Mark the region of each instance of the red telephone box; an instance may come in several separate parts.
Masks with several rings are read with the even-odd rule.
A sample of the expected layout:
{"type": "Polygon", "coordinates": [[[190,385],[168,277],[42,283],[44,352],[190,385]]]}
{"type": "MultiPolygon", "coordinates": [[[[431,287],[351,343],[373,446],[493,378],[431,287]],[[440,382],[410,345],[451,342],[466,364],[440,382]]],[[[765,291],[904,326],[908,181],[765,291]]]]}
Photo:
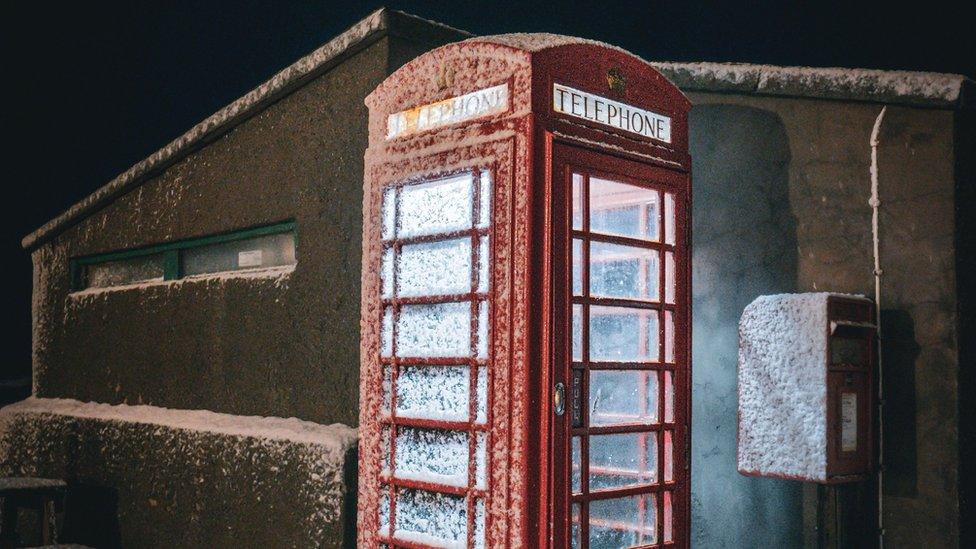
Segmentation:
{"type": "Polygon", "coordinates": [[[368,96],[370,139],[366,155],[363,249],[360,449],[358,540],[362,547],[572,547],[689,546],[690,313],[690,159],[687,153],[687,98],[645,61],[607,45],[561,36],[524,34],[477,38],[435,49],[402,67],[368,96]]]}

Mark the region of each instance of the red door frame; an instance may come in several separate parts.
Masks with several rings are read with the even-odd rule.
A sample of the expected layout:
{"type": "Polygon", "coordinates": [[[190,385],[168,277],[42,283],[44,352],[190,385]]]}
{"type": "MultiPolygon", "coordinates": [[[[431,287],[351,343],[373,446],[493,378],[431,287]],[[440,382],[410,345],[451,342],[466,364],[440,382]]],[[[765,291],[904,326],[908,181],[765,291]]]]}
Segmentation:
{"type": "MultiPolygon", "coordinates": [[[[674,316],[674,364],[665,365],[662,337],[659,361],[648,369],[673,371],[674,387],[674,422],[665,423],[663,398],[658,398],[658,424],[638,430],[660,432],[657,448],[657,482],[652,486],[614,491],[620,497],[651,492],[659,494],[655,528],[658,547],[689,547],[690,521],[690,372],[691,311],[690,306],[690,178],[688,174],[573,144],[558,142],[547,148],[549,174],[546,182],[551,200],[550,299],[551,337],[548,387],[544,387],[542,393],[551,395],[556,383],[562,383],[566,389],[566,411],[559,417],[552,410],[552,399],[542,401],[551,423],[548,445],[550,464],[548,472],[550,505],[547,520],[551,528],[550,537],[552,547],[570,547],[571,509],[572,496],[570,455],[573,432],[580,435],[582,430],[571,428],[573,402],[571,305],[573,301],[571,255],[573,233],[571,225],[572,193],[571,184],[572,168],[624,182],[674,193],[676,238],[673,248],[664,244],[663,226],[659,245],[650,246],[662,251],[658,310],[670,310],[674,316]],[[673,305],[664,305],[664,269],[663,252],[666,248],[675,251],[675,301],[673,305]],[[662,496],[666,490],[671,493],[672,517],[672,541],[664,543],[662,496]],[[664,431],[672,431],[673,482],[664,483],[664,431]]],[[[663,374],[659,379],[659,394],[664,395],[663,374]]],[[[587,414],[582,412],[583,430],[588,429],[587,414]]],[[[581,452],[584,464],[587,459],[585,442],[581,452]]],[[[587,521],[585,510],[580,521],[587,521]]],[[[582,402],[587,402],[584,390],[582,402]]]]}

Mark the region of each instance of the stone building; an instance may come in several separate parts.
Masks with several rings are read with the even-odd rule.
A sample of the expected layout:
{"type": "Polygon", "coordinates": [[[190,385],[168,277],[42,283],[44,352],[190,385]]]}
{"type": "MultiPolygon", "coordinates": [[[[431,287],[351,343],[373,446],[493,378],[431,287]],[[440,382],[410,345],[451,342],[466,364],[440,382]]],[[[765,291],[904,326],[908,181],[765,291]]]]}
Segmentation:
{"type": "MultiPolygon", "coordinates": [[[[0,412],[0,473],[66,478],[71,486],[63,538],[100,546],[337,546],[353,544],[358,386],[362,181],[367,119],[362,99],[397,68],[430,48],[469,37],[465,32],[382,9],[209,118],[24,239],[34,263],[33,339],[34,397],[0,412]]],[[[886,470],[882,505],[888,545],[956,547],[971,539],[964,479],[971,478],[973,373],[962,366],[973,361],[974,195],[972,80],[954,75],[700,63],[655,63],[694,103],[689,124],[693,177],[692,543],[697,546],[816,546],[819,537],[841,535],[850,547],[873,540],[874,499],[869,485],[830,493],[792,481],[742,477],[735,468],[737,323],[743,308],[759,294],[823,290],[875,296],[871,193],[872,132],[884,107],[877,134],[881,330],[886,405],[882,413],[886,470]],[[852,524],[835,530],[824,518],[837,515],[852,524]]]]}

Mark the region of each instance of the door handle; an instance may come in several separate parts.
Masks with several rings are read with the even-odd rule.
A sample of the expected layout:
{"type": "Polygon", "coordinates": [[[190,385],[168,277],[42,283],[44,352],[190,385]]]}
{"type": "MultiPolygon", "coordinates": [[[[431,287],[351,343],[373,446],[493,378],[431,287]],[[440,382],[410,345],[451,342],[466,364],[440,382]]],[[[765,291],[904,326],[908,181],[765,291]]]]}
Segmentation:
{"type": "Polygon", "coordinates": [[[553,392],[553,411],[558,416],[562,416],[565,410],[565,386],[561,381],[555,384],[553,392]]]}

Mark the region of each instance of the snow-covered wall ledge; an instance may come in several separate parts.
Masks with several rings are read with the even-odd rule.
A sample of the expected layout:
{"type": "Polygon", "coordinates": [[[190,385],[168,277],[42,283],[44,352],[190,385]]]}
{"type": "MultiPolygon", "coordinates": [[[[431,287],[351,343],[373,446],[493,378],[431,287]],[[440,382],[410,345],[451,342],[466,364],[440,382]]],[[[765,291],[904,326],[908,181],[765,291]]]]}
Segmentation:
{"type": "Polygon", "coordinates": [[[972,102],[974,82],[963,75],[941,73],[839,68],[790,67],[741,63],[686,62],[652,62],[651,64],[685,92],[693,91],[752,94],[861,101],[956,109],[972,102]]]}
{"type": "Polygon", "coordinates": [[[300,547],[336,547],[353,543],[357,430],[341,424],[324,425],[292,418],[235,416],[199,410],[175,410],[149,406],[108,405],[71,400],[32,398],[0,410],[0,475],[23,475],[62,478],[70,483],[69,505],[90,521],[116,526],[112,528],[78,528],[92,538],[69,539],[73,525],[67,524],[64,539],[99,546],[106,544],[145,547],[230,547],[253,546],[300,547]]]}

